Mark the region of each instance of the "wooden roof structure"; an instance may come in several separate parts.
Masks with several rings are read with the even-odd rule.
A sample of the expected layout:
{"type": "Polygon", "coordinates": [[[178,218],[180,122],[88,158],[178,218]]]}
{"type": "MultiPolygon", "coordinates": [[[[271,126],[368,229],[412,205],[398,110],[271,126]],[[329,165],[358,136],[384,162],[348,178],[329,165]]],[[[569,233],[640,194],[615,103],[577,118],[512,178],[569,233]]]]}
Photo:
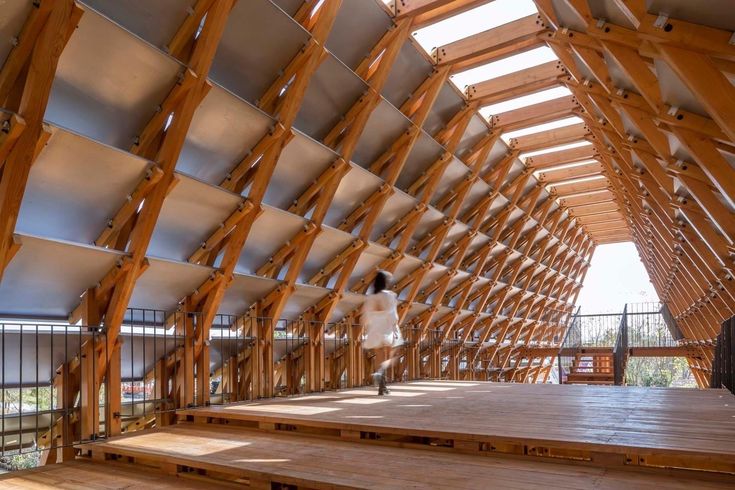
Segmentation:
{"type": "MultiPolygon", "coordinates": [[[[202,314],[195,345],[204,346],[217,315],[306,321],[317,337],[327,322],[358,323],[361,300],[378,269],[394,273],[402,325],[415,346],[429,337],[460,342],[466,361],[500,369],[516,366],[524,356],[539,368],[529,380],[545,379],[553,362],[547,348],[559,346],[596,245],[633,240],[657,291],[698,356],[688,359],[703,381],[720,322],[735,312],[735,281],[733,277],[735,186],[735,17],[727,0],[700,1],[678,0],[533,0],[539,12],[424,52],[411,33],[487,4],[488,0],[400,0],[388,5],[372,0],[129,0],[10,0],[0,14],[0,58],[0,315],[61,320],[106,327],[108,353],[119,349],[118,336],[129,307],[202,314]],[[453,75],[547,45],[558,59],[458,88],[450,81],[453,75]],[[560,86],[569,95],[485,116],[483,107],[560,86]],[[503,136],[572,116],[576,123],[508,138],[503,136]],[[528,347],[547,349],[536,357],[528,347]]],[[[259,394],[272,394],[273,323],[264,323],[257,335],[262,342],[259,394]]],[[[417,349],[406,354],[404,367],[412,378],[425,360],[417,349]]]]}

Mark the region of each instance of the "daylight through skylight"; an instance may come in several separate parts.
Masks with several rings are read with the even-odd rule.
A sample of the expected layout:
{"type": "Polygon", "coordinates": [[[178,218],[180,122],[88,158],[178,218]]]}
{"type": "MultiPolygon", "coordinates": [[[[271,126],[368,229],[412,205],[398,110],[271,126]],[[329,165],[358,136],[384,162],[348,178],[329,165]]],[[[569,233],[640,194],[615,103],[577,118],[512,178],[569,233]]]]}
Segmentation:
{"type": "Polygon", "coordinates": [[[552,167],[548,167],[534,171],[534,175],[538,176],[538,175],[546,172],[553,171],[572,169],[576,167],[579,167],[593,163],[598,163],[598,161],[594,159],[588,159],[590,160],[585,160],[578,162],[560,165],[552,167]]]}
{"type": "Polygon", "coordinates": [[[592,145],[592,143],[585,141],[581,141],[573,143],[546,148],[532,152],[524,153],[518,156],[522,159],[553,152],[576,148],[584,146],[592,145]]]}
{"type": "Polygon", "coordinates": [[[467,11],[434,24],[418,30],[414,35],[415,39],[429,54],[432,49],[525,17],[537,13],[533,0],[496,0],[478,7],[467,11]]]}
{"type": "Polygon", "coordinates": [[[552,61],[556,61],[558,59],[549,47],[541,47],[496,61],[452,75],[449,79],[461,90],[469,85],[496,78],[552,61]]]}
{"type": "Polygon", "coordinates": [[[560,86],[509,100],[494,104],[482,107],[479,111],[485,118],[495,115],[555,99],[571,95],[570,89],[560,86]]]}
{"type": "Polygon", "coordinates": [[[532,134],[582,123],[582,119],[576,116],[574,116],[546,123],[509,132],[503,133],[502,138],[506,143],[512,138],[515,138],[532,134]]]}

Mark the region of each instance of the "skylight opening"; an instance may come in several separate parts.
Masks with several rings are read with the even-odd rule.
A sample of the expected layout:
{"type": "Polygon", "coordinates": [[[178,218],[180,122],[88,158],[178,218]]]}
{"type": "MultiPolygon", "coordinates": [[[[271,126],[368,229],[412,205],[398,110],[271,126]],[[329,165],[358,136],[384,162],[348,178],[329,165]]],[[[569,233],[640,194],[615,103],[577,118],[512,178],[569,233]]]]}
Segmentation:
{"type": "Polygon", "coordinates": [[[573,116],[562,119],[534,126],[514,131],[503,133],[501,137],[504,142],[508,143],[510,139],[560,128],[582,123],[582,119],[576,116],[573,116]]]}
{"type": "Polygon", "coordinates": [[[537,13],[533,0],[496,0],[454,16],[418,30],[414,35],[417,42],[429,53],[433,49],[473,35],[537,13]]]}
{"type": "Polygon", "coordinates": [[[310,17],[313,17],[318,11],[321,7],[325,0],[318,0],[318,1],[314,7],[312,9],[310,13],[310,17]]]}
{"type": "Polygon", "coordinates": [[[545,46],[526,51],[518,54],[452,75],[449,79],[461,90],[467,86],[513,73],[559,59],[549,47],[545,46]]]}
{"type": "Polygon", "coordinates": [[[559,86],[559,87],[552,88],[498,103],[482,107],[479,111],[481,115],[488,119],[493,115],[495,115],[514,110],[523,108],[532,105],[560,98],[571,95],[571,91],[568,88],[559,86]]]}
{"type": "Polygon", "coordinates": [[[167,117],[166,121],[165,121],[163,130],[164,132],[168,130],[173,121],[174,114],[172,111],[167,117]]]}
{"type": "Polygon", "coordinates": [[[538,175],[542,173],[571,169],[593,163],[600,163],[596,160],[592,159],[566,164],[559,165],[557,166],[540,169],[534,172],[534,175],[538,175]]]}
{"type": "Polygon", "coordinates": [[[532,157],[544,154],[553,152],[566,150],[580,147],[592,145],[592,143],[585,141],[581,141],[568,144],[552,147],[542,149],[531,152],[519,154],[519,158],[522,160],[532,157]]]}
{"type": "Polygon", "coordinates": [[[206,12],[205,14],[202,18],[198,27],[195,33],[194,38],[197,39],[199,38],[204,28],[206,22],[207,16],[206,12]]]}
{"type": "Polygon", "coordinates": [[[558,187],[575,184],[581,183],[602,180],[606,178],[602,175],[595,175],[593,176],[585,177],[563,181],[556,183],[551,184],[548,186],[554,187],[558,187]]]}

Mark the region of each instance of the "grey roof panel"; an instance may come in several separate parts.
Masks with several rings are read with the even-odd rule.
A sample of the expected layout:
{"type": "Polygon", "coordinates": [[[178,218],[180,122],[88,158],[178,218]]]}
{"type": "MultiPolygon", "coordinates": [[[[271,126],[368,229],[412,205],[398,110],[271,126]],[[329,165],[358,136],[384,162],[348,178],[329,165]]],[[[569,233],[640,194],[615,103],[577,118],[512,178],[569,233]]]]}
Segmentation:
{"type": "Polygon", "coordinates": [[[226,27],[209,74],[212,79],[248,102],[255,103],[278,77],[280,73],[297,54],[302,47],[309,41],[310,35],[279,8],[268,0],[237,1],[229,16],[226,27]]]}
{"type": "Polygon", "coordinates": [[[188,16],[190,10],[195,4],[196,0],[130,0],[120,1],[98,0],[81,0],[83,4],[97,10],[148,42],[160,48],[164,48],[173,38],[181,25],[188,16]]]}
{"type": "Polygon", "coordinates": [[[30,318],[45,317],[65,318],[79,303],[79,295],[87,289],[95,286],[98,282],[114,265],[122,257],[121,253],[115,251],[26,235],[16,235],[21,243],[20,249],[5,271],[0,287],[0,315],[26,316],[30,318]]]}
{"type": "Polygon", "coordinates": [[[65,48],[60,59],[46,112],[46,119],[55,124],[72,129],[91,138],[127,150],[134,142],[136,137],[156,111],[176,82],[181,68],[180,64],[157,49],[132,35],[95,11],[88,9],[82,17],[78,27],[65,48]]]}
{"type": "Polygon", "coordinates": [[[186,140],[177,163],[177,170],[218,186],[229,173],[267,133],[274,123],[271,118],[220,86],[214,85],[197,109],[187,134],[186,140]]]}
{"type": "Polygon", "coordinates": [[[125,200],[145,174],[150,162],[130,154],[94,141],[63,129],[52,128],[53,134],[32,167],[24,196],[16,229],[20,232],[82,243],[93,243],[125,200]]]}
{"type": "Polygon", "coordinates": [[[327,48],[354,70],[369,53],[375,45],[389,28],[392,22],[388,15],[380,9],[376,2],[361,0],[343,0],[341,7],[326,44],[327,48]]]}

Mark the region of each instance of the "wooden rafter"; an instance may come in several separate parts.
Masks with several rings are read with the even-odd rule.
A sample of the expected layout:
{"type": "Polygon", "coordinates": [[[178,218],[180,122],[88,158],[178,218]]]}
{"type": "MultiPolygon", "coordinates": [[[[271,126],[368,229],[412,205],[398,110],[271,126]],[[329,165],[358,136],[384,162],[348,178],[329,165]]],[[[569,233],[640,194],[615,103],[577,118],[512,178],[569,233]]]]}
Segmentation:
{"type": "Polygon", "coordinates": [[[31,165],[38,154],[39,143],[47,136],[42,125],[57,65],[62,52],[83,14],[83,10],[71,0],[45,0],[34,4],[21,32],[20,40],[10,52],[0,72],[0,105],[18,112],[8,122],[7,131],[0,141],[0,280],[11,258],[17,250],[13,236],[31,165]]]}

